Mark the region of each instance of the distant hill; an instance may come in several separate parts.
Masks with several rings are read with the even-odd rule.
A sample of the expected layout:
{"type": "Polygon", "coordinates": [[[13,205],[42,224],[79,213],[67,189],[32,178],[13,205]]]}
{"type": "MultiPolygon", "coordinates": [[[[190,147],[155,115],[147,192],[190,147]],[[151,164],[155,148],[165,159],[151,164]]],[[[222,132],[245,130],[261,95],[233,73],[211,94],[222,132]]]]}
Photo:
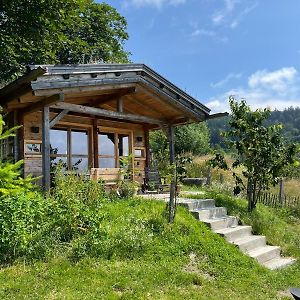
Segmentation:
{"type": "MultiPolygon", "coordinates": [[[[272,124],[283,123],[284,127],[283,131],[285,136],[288,140],[300,143],[300,107],[295,108],[291,107],[279,112],[278,110],[272,111],[270,118],[268,120],[268,124],[272,124]]],[[[229,117],[224,118],[216,119],[207,122],[211,133],[211,145],[214,146],[221,145],[219,146],[223,147],[222,137],[220,136],[220,132],[228,127],[228,123],[229,117]]]]}

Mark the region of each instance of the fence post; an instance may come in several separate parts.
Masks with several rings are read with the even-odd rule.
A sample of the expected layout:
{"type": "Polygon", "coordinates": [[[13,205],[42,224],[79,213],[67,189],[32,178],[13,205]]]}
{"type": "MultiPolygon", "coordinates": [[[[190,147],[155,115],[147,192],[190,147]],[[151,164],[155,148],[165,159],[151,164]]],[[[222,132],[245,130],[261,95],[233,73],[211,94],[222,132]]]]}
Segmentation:
{"type": "Polygon", "coordinates": [[[208,170],[207,178],[207,182],[206,183],[209,187],[211,185],[212,175],[212,171],[210,167],[208,170]]]}
{"type": "Polygon", "coordinates": [[[220,173],[219,176],[219,180],[220,184],[223,184],[224,182],[224,177],[222,173],[220,173]]]}
{"type": "Polygon", "coordinates": [[[278,194],[279,203],[282,205],[284,198],[284,182],[282,177],[280,178],[279,187],[279,196],[278,194]]]}

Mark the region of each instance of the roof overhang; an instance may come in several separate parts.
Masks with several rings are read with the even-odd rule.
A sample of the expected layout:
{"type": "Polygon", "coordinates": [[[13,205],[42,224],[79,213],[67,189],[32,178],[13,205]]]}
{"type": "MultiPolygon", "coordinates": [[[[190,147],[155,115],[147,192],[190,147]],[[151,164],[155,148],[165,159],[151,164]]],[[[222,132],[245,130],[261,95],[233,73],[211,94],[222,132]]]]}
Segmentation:
{"type": "MultiPolygon", "coordinates": [[[[179,124],[197,122],[203,121],[210,118],[210,109],[205,106],[182,90],[144,64],[94,64],[88,65],[31,65],[27,74],[0,90],[0,105],[6,105],[12,109],[24,108],[32,103],[43,100],[56,94],[64,93],[67,102],[72,102],[75,98],[79,105],[81,100],[88,105],[95,103],[99,104],[99,108],[103,108],[105,100],[116,97],[125,97],[129,113],[135,113],[144,114],[149,117],[160,118],[170,123],[179,124]],[[133,111],[135,107],[138,107],[137,112],[133,111]]],[[[111,106],[112,111],[116,109],[112,104],[111,106]]]]}

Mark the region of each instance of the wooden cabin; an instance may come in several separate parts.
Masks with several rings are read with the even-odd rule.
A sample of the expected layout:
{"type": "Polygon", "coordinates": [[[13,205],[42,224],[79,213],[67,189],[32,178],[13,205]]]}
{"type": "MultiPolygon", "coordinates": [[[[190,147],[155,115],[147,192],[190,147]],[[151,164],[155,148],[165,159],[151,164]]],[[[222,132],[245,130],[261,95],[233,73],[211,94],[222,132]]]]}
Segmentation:
{"type": "Polygon", "coordinates": [[[204,121],[210,117],[208,108],[145,65],[141,64],[94,64],[90,65],[31,65],[25,75],[0,90],[0,104],[7,113],[7,122],[9,126],[22,125],[15,138],[1,141],[1,158],[12,156],[15,160],[24,159],[24,175],[43,176],[43,187],[49,190],[51,170],[60,162],[66,170],[73,170],[85,172],[92,168],[106,171],[118,169],[123,158],[130,157],[135,180],[142,182],[144,175],[144,168],[148,166],[150,161],[149,148],[149,130],[164,129],[168,134],[171,147],[171,154],[174,158],[173,128],[178,125],[204,121]]]}

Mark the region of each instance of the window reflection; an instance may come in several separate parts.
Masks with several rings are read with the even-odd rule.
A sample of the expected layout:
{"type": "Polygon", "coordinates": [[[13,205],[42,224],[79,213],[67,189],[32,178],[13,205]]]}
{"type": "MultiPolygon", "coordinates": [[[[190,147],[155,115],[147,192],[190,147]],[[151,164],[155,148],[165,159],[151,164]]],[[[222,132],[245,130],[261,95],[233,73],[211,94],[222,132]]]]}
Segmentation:
{"type": "Polygon", "coordinates": [[[88,135],[86,131],[73,131],[72,129],[72,135],[71,139],[72,143],[71,142],[72,155],[76,154],[87,155],[88,155],[88,135]]]}
{"type": "Polygon", "coordinates": [[[72,165],[72,170],[79,171],[87,171],[89,166],[88,162],[88,158],[84,157],[72,157],[72,161],[71,159],[72,165]]]}
{"type": "Polygon", "coordinates": [[[66,129],[51,129],[50,132],[50,144],[51,154],[64,154],[66,155],[68,151],[67,142],[67,135],[68,133],[66,129]]]}
{"type": "Polygon", "coordinates": [[[115,163],[116,165],[115,159],[113,156],[112,158],[106,157],[100,157],[99,160],[99,168],[114,168],[116,167],[115,163]]]}
{"type": "Polygon", "coordinates": [[[115,154],[115,134],[113,133],[105,133],[101,132],[100,134],[99,132],[99,154],[102,155],[109,155],[114,156],[115,154]]]}
{"type": "Polygon", "coordinates": [[[52,171],[59,166],[64,170],[87,171],[89,166],[89,148],[88,131],[70,128],[68,129],[52,129],[50,133],[50,142],[51,164],[51,169],[52,171]],[[70,143],[67,142],[70,141],[70,143]]]}
{"type": "Polygon", "coordinates": [[[129,152],[129,136],[127,135],[122,134],[118,134],[118,144],[119,152],[119,156],[128,156],[129,152]]]}

